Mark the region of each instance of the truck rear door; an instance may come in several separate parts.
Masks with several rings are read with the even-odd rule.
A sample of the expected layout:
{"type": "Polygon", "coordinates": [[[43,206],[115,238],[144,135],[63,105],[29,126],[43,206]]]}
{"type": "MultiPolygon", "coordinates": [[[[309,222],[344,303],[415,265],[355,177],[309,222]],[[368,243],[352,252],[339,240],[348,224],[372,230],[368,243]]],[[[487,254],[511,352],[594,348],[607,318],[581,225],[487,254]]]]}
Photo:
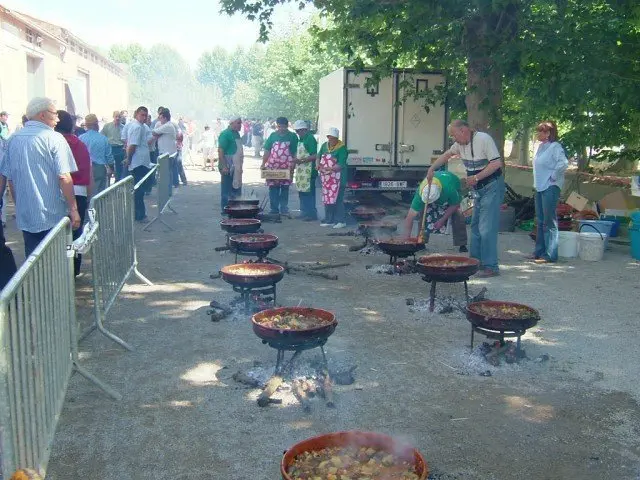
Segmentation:
{"type": "Polygon", "coordinates": [[[392,141],[393,133],[393,77],[382,78],[379,83],[368,87],[366,81],[371,77],[371,73],[367,72],[356,73],[350,70],[347,75],[346,122],[346,143],[350,152],[348,162],[349,166],[386,166],[393,165],[392,141]]]}
{"type": "Polygon", "coordinates": [[[438,157],[445,147],[446,139],[446,117],[445,106],[438,101],[435,105],[430,106],[429,113],[425,108],[425,99],[415,95],[428,89],[432,91],[437,86],[444,86],[445,77],[441,74],[399,72],[397,76],[396,91],[396,98],[403,102],[398,107],[397,115],[395,164],[404,167],[429,166],[433,160],[438,157]]]}

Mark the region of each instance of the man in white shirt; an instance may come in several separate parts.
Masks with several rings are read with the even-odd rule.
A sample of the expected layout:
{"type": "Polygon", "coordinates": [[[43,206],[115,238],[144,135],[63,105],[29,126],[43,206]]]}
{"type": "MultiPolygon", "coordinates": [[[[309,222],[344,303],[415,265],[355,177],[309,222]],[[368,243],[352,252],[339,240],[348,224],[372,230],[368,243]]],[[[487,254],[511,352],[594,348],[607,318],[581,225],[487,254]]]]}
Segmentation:
{"type": "MultiPolygon", "coordinates": [[[[134,118],[127,127],[127,155],[124,164],[133,175],[134,179],[134,183],[138,183],[149,171],[151,167],[150,151],[149,144],[153,142],[153,136],[150,129],[146,123],[148,115],[148,109],[141,105],[135,112],[134,118]]],[[[146,189],[144,185],[135,191],[134,201],[135,203],[135,220],[141,222],[146,221],[146,214],[144,202],[144,196],[146,189]]]]}
{"type": "Polygon", "coordinates": [[[177,133],[177,127],[171,120],[170,110],[167,108],[162,108],[159,114],[158,120],[152,131],[153,136],[157,139],[157,144],[159,155],[167,154],[174,155],[177,151],[176,141],[177,133]]]}
{"type": "MultiPolygon", "coordinates": [[[[168,108],[161,107],[158,113],[158,120],[155,127],[152,131],[153,137],[157,140],[158,155],[161,156],[167,153],[170,157],[169,161],[171,176],[172,178],[175,170],[176,172],[175,164],[177,160],[177,146],[176,141],[178,132],[178,128],[171,120],[171,114],[168,108]]],[[[177,182],[177,176],[176,179],[172,179],[174,186],[177,182]]]]}

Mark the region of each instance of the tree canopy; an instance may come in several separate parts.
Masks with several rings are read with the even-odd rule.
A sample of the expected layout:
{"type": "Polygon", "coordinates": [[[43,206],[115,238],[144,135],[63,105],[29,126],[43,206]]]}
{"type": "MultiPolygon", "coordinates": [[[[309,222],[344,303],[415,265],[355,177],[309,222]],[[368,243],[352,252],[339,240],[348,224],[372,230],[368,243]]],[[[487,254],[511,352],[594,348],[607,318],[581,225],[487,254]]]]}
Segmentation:
{"type": "MultiPolygon", "coordinates": [[[[637,145],[640,138],[638,119],[640,96],[634,94],[640,82],[640,24],[637,3],[627,0],[305,0],[296,0],[300,5],[313,4],[328,21],[314,26],[314,34],[319,41],[344,54],[353,66],[373,68],[382,75],[397,67],[446,70],[449,78],[447,96],[454,109],[465,110],[472,126],[489,130],[501,140],[503,128],[513,131],[550,117],[567,126],[566,139],[577,152],[587,146],[637,145]]],[[[222,0],[222,10],[230,14],[240,12],[250,19],[260,21],[263,40],[268,36],[271,16],[276,6],[293,0],[222,0]]]]}

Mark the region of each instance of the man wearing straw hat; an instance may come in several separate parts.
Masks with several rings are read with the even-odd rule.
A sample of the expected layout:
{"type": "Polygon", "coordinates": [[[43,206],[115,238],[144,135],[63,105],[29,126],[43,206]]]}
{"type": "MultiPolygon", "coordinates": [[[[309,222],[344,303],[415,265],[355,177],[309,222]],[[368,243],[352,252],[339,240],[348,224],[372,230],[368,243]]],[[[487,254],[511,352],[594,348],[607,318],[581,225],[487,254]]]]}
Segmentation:
{"type": "Polygon", "coordinates": [[[430,189],[427,178],[422,181],[414,196],[411,206],[404,222],[404,231],[405,237],[409,237],[412,231],[413,221],[417,218],[421,219],[420,213],[427,203],[428,205],[424,223],[426,241],[431,233],[445,233],[447,221],[451,218],[453,245],[459,248],[459,252],[467,252],[467,232],[464,217],[458,208],[462,199],[460,181],[456,175],[447,171],[439,171],[434,174],[430,189]]]}

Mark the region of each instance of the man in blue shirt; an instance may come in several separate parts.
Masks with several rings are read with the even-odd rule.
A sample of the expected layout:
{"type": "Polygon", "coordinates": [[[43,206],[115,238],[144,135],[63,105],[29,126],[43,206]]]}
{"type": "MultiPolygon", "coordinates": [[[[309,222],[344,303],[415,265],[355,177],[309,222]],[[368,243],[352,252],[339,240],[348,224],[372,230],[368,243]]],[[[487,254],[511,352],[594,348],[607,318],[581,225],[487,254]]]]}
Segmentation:
{"type": "Polygon", "coordinates": [[[96,194],[107,188],[108,180],[113,170],[114,162],[111,146],[106,136],[98,132],[99,124],[97,116],[93,114],[90,114],[85,117],[85,125],[88,131],[78,137],[86,146],[89,152],[92,165],[94,187],[93,192],[96,194]]]}
{"type": "Polygon", "coordinates": [[[52,100],[45,97],[37,97],[29,102],[26,111],[27,121],[24,127],[12,135],[9,140],[4,158],[0,159],[0,192],[4,191],[8,179],[12,183],[16,208],[16,219],[18,228],[23,231],[25,256],[29,256],[51,229],[65,216],[70,215],[73,230],[79,228],[81,222],[76,203],[71,175],[77,168],[70,148],[64,137],[52,129],[58,122],[57,110],[52,100]]]}

